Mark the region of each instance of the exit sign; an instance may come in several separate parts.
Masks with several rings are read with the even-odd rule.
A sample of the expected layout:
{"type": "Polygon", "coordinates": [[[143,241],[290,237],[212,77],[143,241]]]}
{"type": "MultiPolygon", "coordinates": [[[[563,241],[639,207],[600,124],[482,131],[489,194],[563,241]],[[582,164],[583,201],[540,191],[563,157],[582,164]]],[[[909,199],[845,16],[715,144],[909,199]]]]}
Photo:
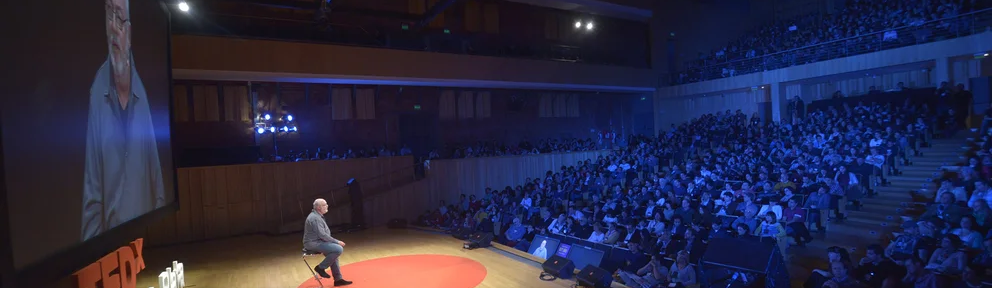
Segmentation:
{"type": "Polygon", "coordinates": [[[421,110],[421,105],[417,104],[418,105],[414,105],[413,108],[415,110],[421,110]]]}

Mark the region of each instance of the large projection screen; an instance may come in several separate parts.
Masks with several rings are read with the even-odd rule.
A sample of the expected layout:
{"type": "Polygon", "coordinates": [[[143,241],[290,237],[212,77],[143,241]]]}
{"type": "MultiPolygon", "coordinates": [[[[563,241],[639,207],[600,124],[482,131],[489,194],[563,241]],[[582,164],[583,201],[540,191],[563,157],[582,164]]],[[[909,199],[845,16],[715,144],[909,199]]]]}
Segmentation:
{"type": "Polygon", "coordinates": [[[3,162],[6,179],[8,213],[14,269],[18,271],[83,247],[88,240],[126,243],[132,239],[106,239],[107,232],[157,209],[174,208],[175,188],[173,161],[170,143],[169,14],[162,2],[153,0],[116,0],[82,1],[56,0],[52,1],[6,1],[17,6],[7,16],[14,28],[6,27],[5,51],[10,60],[5,62],[6,81],[2,115],[3,162]]]}

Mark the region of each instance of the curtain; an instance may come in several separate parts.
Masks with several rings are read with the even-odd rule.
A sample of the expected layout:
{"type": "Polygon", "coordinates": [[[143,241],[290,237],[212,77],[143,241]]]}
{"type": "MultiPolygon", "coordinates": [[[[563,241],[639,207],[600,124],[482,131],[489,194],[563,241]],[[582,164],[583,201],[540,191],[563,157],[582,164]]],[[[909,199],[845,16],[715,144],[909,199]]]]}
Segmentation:
{"type": "Polygon", "coordinates": [[[487,118],[491,117],[492,108],[491,105],[491,92],[487,91],[477,92],[475,100],[475,114],[477,118],[487,118]]]}
{"type": "Polygon", "coordinates": [[[471,118],[475,117],[475,102],[474,104],[475,93],[471,91],[461,91],[458,96],[457,105],[458,109],[457,110],[458,118],[463,119],[471,118]]]}
{"type": "Polygon", "coordinates": [[[554,117],[554,109],[553,105],[554,99],[553,100],[554,95],[546,93],[541,93],[539,97],[539,117],[545,118],[554,117]]]}
{"type": "Polygon", "coordinates": [[[567,102],[566,113],[565,117],[580,117],[580,100],[578,95],[573,94],[568,96],[567,102]]]}
{"type": "Polygon", "coordinates": [[[952,81],[954,85],[959,84],[963,84],[966,90],[970,90],[970,79],[972,78],[981,76],[981,59],[961,59],[963,60],[954,61],[951,65],[952,81]]]}
{"type": "Polygon", "coordinates": [[[219,112],[219,97],[217,85],[195,85],[193,88],[193,99],[194,121],[199,122],[215,122],[220,121],[219,112]]]}
{"type": "Polygon", "coordinates": [[[356,119],[363,120],[371,120],[376,118],[376,88],[363,88],[356,90],[356,98],[355,96],[356,103],[355,108],[356,114],[356,119]]]}
{"type": "Polygon", "coordinates": [[[797,83],[795,84],[790,84],[785,86],[785,95],[786,99],[791,101],[796,96],[798,96],[806,102],[811,101],[806,98],[806,95],[803,95],[802,86],[802,85],[797,83]]]}
{"type": "Polygon", "coordinates": [[[553,117],[567,117],[567,103],[569,95],[565,94],[558,94],[554,96],[553,105],[553,117]]]}
{"type": "Polygon", "coordinates": [[[353,119],[352,87],[332,87],[332,120],[346,120],[353,119]]]}
{"type": "Polygon", "coordinates": [[[223,86],[224,117],[224,121],[237,122],[250,122],[253,116],[250,107],[250,95],[248,95],[248,87],[244,85],[239,85],[235,86],[223,86]]]}
{"type": "Polygon", "coordinates": [[[450,90],[442,90],[439,99],[439,119],[452,119],[456,118],[457,114],[456,109],[456,97],[454,91],[450,90]]]}

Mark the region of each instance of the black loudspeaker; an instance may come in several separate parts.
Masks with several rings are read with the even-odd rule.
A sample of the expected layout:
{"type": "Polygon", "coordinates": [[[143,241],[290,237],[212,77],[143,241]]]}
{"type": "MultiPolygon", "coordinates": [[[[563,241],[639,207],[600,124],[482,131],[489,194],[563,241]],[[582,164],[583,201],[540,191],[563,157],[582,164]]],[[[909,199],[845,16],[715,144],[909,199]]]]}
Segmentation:
{"type": "Polygon", "coordinates": [[[611,287],[613,281],[612,276],[608,271],[592,265],[586,265],[576,277],[578,284],[583,287],[602,288],[607,288],[611,287]]]}
{"type": "Polygon", "coordinates": [[[387,227],[391,229],[405,229],[407,225],[407,221],[406,219],[398,218],[394,218],[387,222],[387,227]]]}
{"type": "MultiPolygon", "coordinates": [[[[986,76],[969,79],[969,89],[972,93],[973,96],[972,100],[973,110],[972,114],[978,125],[981,125],[982,115],[992,102],[992,77],[986,76]]],[[[985,131],[980,131],[981,133],[985,133],[985,131]]]]}
{"type": "Polygon", "coordinates": [[[472,235],[473,231],[472,229],[463,227],[459,227],[452,232],[452,236],[457,239],[463,240],[467,240],[472,235]]]}
{"type": "Polygon", "coordinates": [[[725,238],[715,238],[710,241],[705,252],[700,261],[705,264],[717,266],[730,269],[734,271],[744,271],[760,273],[764,274],[768,272],[770,266],[782,260],[782,256],[778,253],[776,242],[763,239],[759,240],[747,239],[725,238]]]}
{"type": "Polygon", "coordinates": [[[542,268],[544,272],[552,275],[558,278],[565,279],[571,278],[574,272],[575,267],[574,263],[570,260],[563,257],[557,255],[553,255],[553,256],[549,258],[542,264],[542,268]]]}
{"type": "Polygon", "coordinates": [[[353,178],[347,182],[349,196],[351,203],[351,211],[352,216],[351,223],[354,228],[364,228],[365,224],[364,213],[364,201],[363,192],[359,182],[353,178]]]}
{"type": "Polygon", "coordinates": [[[493,238],[493,234],[486,232],[477,232],[471,234],[468,239],[475,248],[485,248],[491,246],[491,242],[493,238]]]}

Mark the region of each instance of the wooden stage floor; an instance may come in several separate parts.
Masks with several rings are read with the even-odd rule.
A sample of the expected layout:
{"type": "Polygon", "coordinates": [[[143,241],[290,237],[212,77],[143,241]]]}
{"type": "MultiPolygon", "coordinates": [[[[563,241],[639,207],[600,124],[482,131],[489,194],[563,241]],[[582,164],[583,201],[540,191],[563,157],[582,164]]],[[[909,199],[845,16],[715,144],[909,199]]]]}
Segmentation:
{"type": "MultiPolygon", "coordinates": [[[[137,287],[157,286],[157,275],[175,260],[185,263],[186,267],[185,275],[187,287],[297,288],[300,284],[312,277],[301,258],[302,234],[276,236],[254,235],[190,244],[146,249],[144,253],[146,268],[138,277],[137,287]]],[[[342,266],[357,262],[391,256],[425,254],[438,254],[464,257],[477,261],[486,267],[488,274],[478,287],[506,288],[513,287],[573,287],[575,280],[543,281],[537,278],[541,271],[539,263],[493,248],[469,250],[462,249],[462,241],[444,234],[410,229],[388,229],[383,227],[359,232],[335,234],[336,238],[349,243],[339,261],[342,266]]],[[[313,265],[320,258],[308,258],[313,265]]]]}

